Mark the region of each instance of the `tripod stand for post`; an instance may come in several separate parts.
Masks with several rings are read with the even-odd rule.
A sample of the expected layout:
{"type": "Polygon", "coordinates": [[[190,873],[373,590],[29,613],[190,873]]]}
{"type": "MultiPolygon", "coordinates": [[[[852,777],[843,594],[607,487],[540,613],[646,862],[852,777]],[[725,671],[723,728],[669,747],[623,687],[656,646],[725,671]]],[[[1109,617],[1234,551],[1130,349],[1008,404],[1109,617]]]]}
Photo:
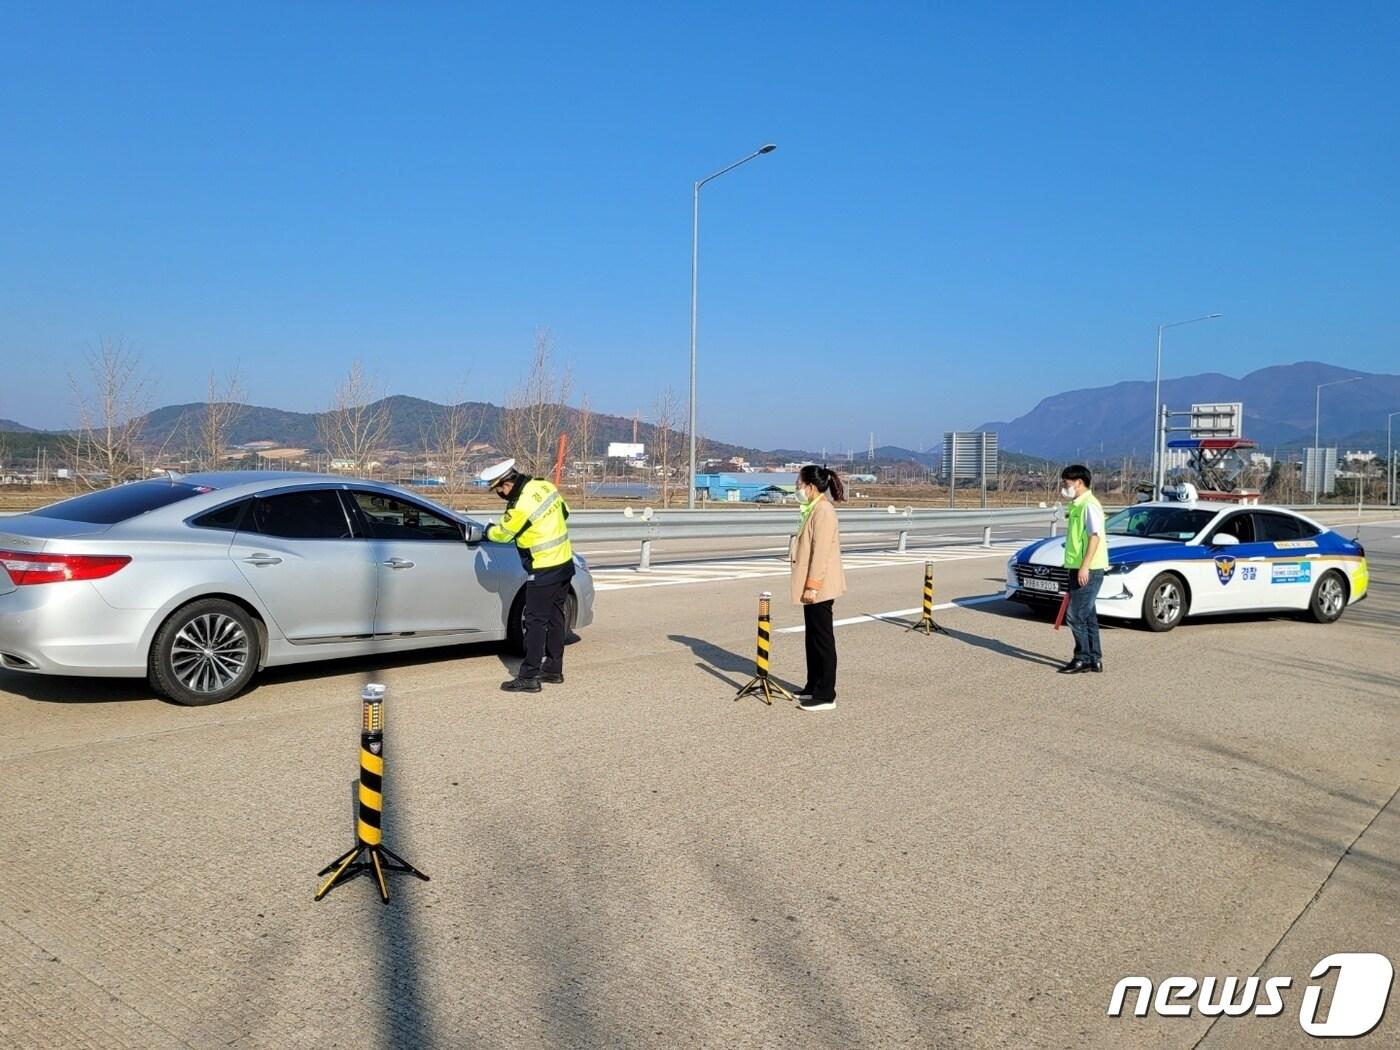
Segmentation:
{"type": "Polygon", "coordinates": [[[774,695],[795,702],[797,698],[781,685],[769,677],[769,663],[771,640],[771,593],[765,592],[760,595],[757,640],[756,675],[736,694],[735,701],[747,696],[757,695],[771,707],[774,695]]]}
{"type": "Polygon", "coordinates": [[[949,633],[936,622],[933,617],[934,594],[933,581],[933,562],[926,562],[925,569],[922,609],[921,619],[908,627],[906,633],[917,630],[929,636],[935,633],[949,633]]]}
{"type": "Polygon", "coordinates": [[[410,874],[429,882],[429,877],[382,844],[383,774],[384,770],[382,702],[386,691],[382,685],[372,684],[365,687],[362,697],[364,705],[360,753],[360,768],[355,846],[319,871],[318,876],[329,876],[316,892],[314,900],[319,901],[333,888],[369,871],[375,876],[382,903],[388,904],[390,898],[385,871],[398,871],[410,874]],[[363,853],[367,859],[358,860],[363,853]]]}

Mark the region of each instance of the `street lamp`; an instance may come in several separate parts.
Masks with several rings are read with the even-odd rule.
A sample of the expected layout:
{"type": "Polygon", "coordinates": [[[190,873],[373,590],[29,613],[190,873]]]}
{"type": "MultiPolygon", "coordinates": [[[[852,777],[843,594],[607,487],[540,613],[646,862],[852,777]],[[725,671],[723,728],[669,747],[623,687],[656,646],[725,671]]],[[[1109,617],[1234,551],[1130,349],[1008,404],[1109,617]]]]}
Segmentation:
{"type": "Polygon", "coordinates": [[[1320,462],[1322,458],[1320,446],[1320,392],[1322,388],[1362,380],[1364,376],[1354,376],[1343,379],[1326,382],[1317,385],[1315,411],[1315,439],[1313,449],[1314,456],[1313,485],[1313,493],[1312,506],[1318,505],[1322,473],[1320,462]]]}
{"type": "Polygon", "coordinates": [[[773,152],[777,148],[776,144],[769,143],[741,159],[693,184],[693,213],[692,268],[690,322],[690,386],[689,409],[689,488],[687,505],[690,510],[695,508],[696,456],[696,357],[697,333],[698,245],[700,190],[707,183],[727,173],[759,156],[773,152]]]}
{"type": "Polygon", "coordinates": [[[1400,415],[1400,411],[1387,414],[1387,457],[1386,461],[1387,491],[1387,506],[1395,504],[1395,495],[1394,490],[1396,473],[1393,458],[1391,430],[1393,417],[1400,415]]]}
{"type": "Polygon", "coordinates": [[[1192,323],[1222,317],[1221,312],[1159,325],[1157,329],[1156,364],[1156,373],[1154,403],[1154,430],[1153,463],[1154,498],[1160,498],[1165,476],[1165,428],[1162,424],[1161,415],[1162,410],[1160,390],[1163,334],[1166,329],[1192,323]]]}

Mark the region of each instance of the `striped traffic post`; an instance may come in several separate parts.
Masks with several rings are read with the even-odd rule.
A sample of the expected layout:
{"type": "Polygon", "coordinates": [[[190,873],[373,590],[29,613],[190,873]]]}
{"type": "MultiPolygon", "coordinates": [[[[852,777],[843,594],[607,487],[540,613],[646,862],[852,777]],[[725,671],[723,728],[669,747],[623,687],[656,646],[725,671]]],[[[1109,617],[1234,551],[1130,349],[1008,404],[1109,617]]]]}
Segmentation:
{"type": "Polygon", "coordinates": [[[321,870],[318,875],[329,876],[314,895],[318,902],[336,885],[369,871],[375,876],[382,903],[387,904],[390,898],[385,871],[399,871],[412,874],[427,882],[430,878],[383,845],[382,827],[384,764],[383,730],[384,724],[382,705],[386,690],[382,684],[367,684],[362,692],[363,714],[359,756],[360,764],[357,798],[356,843],[351,849],[321,870]],[[363,853],[367,859],[358,860],[363,853]]]}
{"type": "Polygon", "coordinates": [[[921,616],[920,620],[910,625],[907,630],[912,631],[917,630],[930,636],[934,633],[949,633],[935,622],[933,615],[934,603],[933,561],[925,561],[925,567],[921,616]]]}
{"type": "Polygon", "coordinates": [[[797,698],[770,677],[769,671],[771,648],[771,592],[763,592],[759,598],[757,637],[757,650],[755,676],[736,694],[735,701],[750,695],[759,695],[770,707],[775,694],[793,702],[797,698]]]}

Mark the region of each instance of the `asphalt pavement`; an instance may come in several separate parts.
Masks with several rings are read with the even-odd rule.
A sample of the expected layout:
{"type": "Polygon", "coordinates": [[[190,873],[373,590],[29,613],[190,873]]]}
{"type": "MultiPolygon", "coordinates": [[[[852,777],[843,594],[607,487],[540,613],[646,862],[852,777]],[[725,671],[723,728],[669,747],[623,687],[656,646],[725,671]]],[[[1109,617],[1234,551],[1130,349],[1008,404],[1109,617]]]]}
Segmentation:
{"type": "MultiPolygon", "coordinates": [[[[667,586],[602,590],[595,624],[567,651],[566,684],[526,698],[496,691],[513,662],[491,647],[268,671],[252,693],[220,707],[187,710],[154,699],[144,684],[0,675],[4,785],[16,834],[0,888],[0,1040],[24,1047],[1194,1047],[1303,1047],[1297,1014],[1310,966],[1334,951],[1373,951],[1400,962],[1400,648],[1400,522],[1365,527],[1373,593],[1330,627],[1279,616],[1193,621],[1164,636],[1131,627],[1106,628],[1104,675],[1056,676],[1072,642],[1040,616],[1000,599],[1005,551],[940,560],[935,581],[946,635],[907,633],[899,613],[920,603],[922,551],[856,568],[837,608],[840,667],[836,710],[819,714],[732,696],[753,672],[756,592],[775,590],[774,673],[800,685],[803,643],[783,580],[719,572],[667,586]],[[312,904],[317,870],[350,846],[361,683],[386,683],[386,843],[433,876],[428,884],[396,876],[388,908],[361,879],[312,904]],[[1123,976],[1293,976],[1281,1017],[1108,1017],[1109,994],[1123,976]]],[[[1400,1007],[1393,989],[1387,1017],[1360,1046],[1400,1045],[1400,1007]]],[[[735,561],[736,550],[668,551],[666,559],[735,561]]],[[[625,551],[592,560],[626,570],[625,551]]]]}

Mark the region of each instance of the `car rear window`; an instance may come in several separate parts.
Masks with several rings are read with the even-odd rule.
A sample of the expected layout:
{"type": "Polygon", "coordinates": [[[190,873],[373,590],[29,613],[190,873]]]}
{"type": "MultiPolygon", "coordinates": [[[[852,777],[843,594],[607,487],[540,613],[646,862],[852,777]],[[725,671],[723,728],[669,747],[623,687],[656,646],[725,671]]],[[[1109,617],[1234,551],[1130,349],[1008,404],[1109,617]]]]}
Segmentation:
{"type": "Polygon", "coordinates": [[[212,491],[210,487],[163,480],[152,480],[130,483],[76,497],[32,512],[35,516],[100,525],[114,525],[191,497],[212,491]]]}

